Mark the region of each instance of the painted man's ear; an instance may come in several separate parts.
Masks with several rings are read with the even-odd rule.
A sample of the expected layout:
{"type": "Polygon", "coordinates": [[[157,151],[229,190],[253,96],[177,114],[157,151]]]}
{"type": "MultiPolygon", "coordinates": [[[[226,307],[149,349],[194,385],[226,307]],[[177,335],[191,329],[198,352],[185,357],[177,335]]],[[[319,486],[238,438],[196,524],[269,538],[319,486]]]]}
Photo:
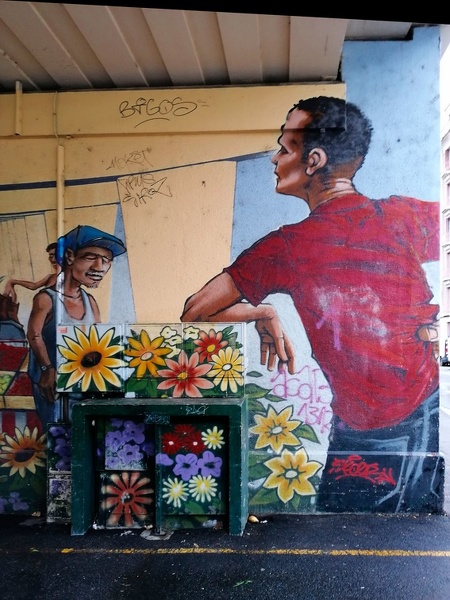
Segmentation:
{"type": "Polygon", "coordinates": [[[313,175],[317,171],[322,168],[326,166],[328,162],[328,157],[324,149],[320,147],[316,147],[311,150],[308,155],[308,165],[306,169],[306,175],[313,175]]]}
{"type": "Polygon", "coordinates": [[[75,255],[72,249],[68,248],[65,251],[65,260],[66,264],[70,266],[72,265],[74,261],[75,255]]]}

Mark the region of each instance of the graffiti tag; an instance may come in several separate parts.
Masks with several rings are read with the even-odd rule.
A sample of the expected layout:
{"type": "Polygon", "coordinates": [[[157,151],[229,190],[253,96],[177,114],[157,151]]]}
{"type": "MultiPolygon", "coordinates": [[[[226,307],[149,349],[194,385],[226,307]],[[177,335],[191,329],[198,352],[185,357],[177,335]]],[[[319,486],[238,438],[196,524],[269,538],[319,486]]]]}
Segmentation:
{"type": "Polygon", "coordinates": [[[129,118],[137,116],[140,121],[134,125],[134,128],[138,127],[144,123],[153,120],[164,120],[168,121],[173,117],[183,117],[195,111],[198,107],[197,103],[190,101],[185,101],[180,97],[176,97],[172,100],[164,99],[158,103],[152,98],[148,99],[140,97],[134,102],[130,102],[126,100],[121,102],[119,106],[119,113],[122,118],[129,118]]]}
{"type": "Polygon", "coordinates": [[[321,384],[318,380],[318,376],[321,374],[320,369],[306,365],[293,375],[291,375],[285,370],[279,371],[275,376],[271,378],[271,383],[275,384],[271,392],[280,397],[288,399],[293,398],[299,400],[299,408],[296,414],[305,424],[318,427],[321,433],[330,430],[331,425],[332,411],[329,405],[329,398],[324,393],[326,389],[329,393],[330,388],[327,384],[321,384]]]}
{"type": "Polygon", "coordinates": [[[137,151],[134,151],[129,154],[122,157],[114,157],[111,161],[110,165],[105,169],[108,170],[113,168],[123,170],[133,167],[137,166],[142,167],[151,166],[151,164],[147,157],[147,156],[151,151],[150,147],[146,149],[137,151]]]}
{"type": "Polygon", "coordinates": [[[366,463],[361,456],[355,454],[343,459],[334,458],[329,473],[337,473],[336,480],[346,477],[357,477],[365,479],[376,484],[388,483],[395,486],[396,482],[393,476],[393,469],[380,468],[378,463],[366,463]]]}
{"type": "Polygon", "coordinates": [[[163,177],[159,179],[155,178],[150,172],[145,174],[130,175],[118,179],[119,193],[122,203],[132,202],[137,207],[143,204],[146,204],[148,200],[152,199],[154,195],[159,194],[168,197],[172,197],[170,189],[166,184],[167,177],[163,177]]]}
{"type": "Polygon", "coordinates": [[[191,415],[205,415],[207,411],[207,405],[201,405],[199,406],[186,406],[186,414],[191,415]]]}

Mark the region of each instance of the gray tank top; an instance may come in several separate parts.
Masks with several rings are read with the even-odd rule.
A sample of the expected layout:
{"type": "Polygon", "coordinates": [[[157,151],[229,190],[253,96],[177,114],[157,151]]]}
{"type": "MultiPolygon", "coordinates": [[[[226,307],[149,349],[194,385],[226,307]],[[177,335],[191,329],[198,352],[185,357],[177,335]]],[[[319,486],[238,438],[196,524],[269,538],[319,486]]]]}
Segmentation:
{"type": "MultiPolygon", "coordinates": [[[[56,368],[56,336],[57,316],[60,324],[78,324],[80,323],[91,324],[95,323],[95,318],[87,292],[84,289],[80,288],[84,309],[84,313],[82,319],[75,319],[68,314],[64,305],[62,295],[52,288],[45,288],[38,293],[48,293],[52,302],[52,312],[49,320],[44,326],[42,332],[42,338],[46,346],[51,364],[56,368]]],[[[29,356],[28,374],[33,382],[38,383],[42,373],[38,362],[33,352],[30,347],[29,356]]]]}

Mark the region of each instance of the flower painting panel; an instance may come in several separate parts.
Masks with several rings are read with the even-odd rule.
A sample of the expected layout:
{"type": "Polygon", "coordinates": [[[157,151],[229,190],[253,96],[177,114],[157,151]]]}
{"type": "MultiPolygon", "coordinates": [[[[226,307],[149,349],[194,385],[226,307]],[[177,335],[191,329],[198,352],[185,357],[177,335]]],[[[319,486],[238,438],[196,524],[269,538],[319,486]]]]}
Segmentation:
{"type": "Polygon", "coordinates": [[[154,485],[147,473],[133,471],[103,472],[100,477],[100,501],[97,522],[98,527],[113,528],[140,528],[154,525],[154,485]]]}
{"type": "Polygon", "coordinates": [[[49,424],[47,435],[47,468],[49,473],[70,473],[71,469],[71,449],[72,428],[70,423],[57,423],[49,424]]]}
{"type": "Polygon", "coordinates": [[[123,391],[124,368],[122,334],[122,325],[102,325],[96,324],[94,325],[60,325],[57,329],[57,390],[61,392],[112,392],[123,391]]]}
{"type": "Polygon", "coordinates": [[[162,370],[167,368],[167,360],[176,360],[182,350],[182,332],[180,324],[130,324],[125,327],[124,343],[125,343],[124,357],[126,365],[126,372],[125,391],[127,397],[146,397],[151,398],[172,396],[171,390],[159,387],[164,378],[161,374],[162,370]]]}
{"type": "Polygon", "coordinates": [[[125,388],[127,397],[171,397],[175,398],[234,397],[242,395],[244,391],[244,324],[240,323],[228,324],[214,323],[170,324],[136,324],[126,326],[124,357],[127,365],[125,388]]]}
{"type": "Polygon", "coordinates": [[[98,447],[97,456],[103,455],[101,459],[104,463],[101,469],[112,470],[124,470],[143,471],[148,469],[150,464],[154,462],[154,428],[145,424],[143,419],[133,418],[109,418],[104,421],[103,442],[103,447],[98,447]]]}
{"type": "Polygon", "coordinates": [[[24,420],[19,417],[15,419],[15,425],[10,429],[7,424],[9,413],[5,411],[1,416],[4,429],[0,434],[0,514],[30,514],[36,511],[43,511],[45,504],[46,468],[46,434],[41,434],[38,427],[32,424],[32,420],[24,420]]]}
{"type": "Polygon", "coordinates": [[[183,323],[183,350],[187,361],[185,395],[195,397],[238,397],[243,395],[244,390],[245,363],[244,359],[245,339],[245,323],[183,323]]]}
{"type": "Polygon", "coordinates": [[[156,468],[161,471],[163,511],[166,515],[217,515],[226,513],[226,501],[228,485],[227,439],[226,426],[219,422],[198,421],[193,421],[187,422],[179,422],[166,429],[161,438],[161,451],[156,457],[156,468]]]}

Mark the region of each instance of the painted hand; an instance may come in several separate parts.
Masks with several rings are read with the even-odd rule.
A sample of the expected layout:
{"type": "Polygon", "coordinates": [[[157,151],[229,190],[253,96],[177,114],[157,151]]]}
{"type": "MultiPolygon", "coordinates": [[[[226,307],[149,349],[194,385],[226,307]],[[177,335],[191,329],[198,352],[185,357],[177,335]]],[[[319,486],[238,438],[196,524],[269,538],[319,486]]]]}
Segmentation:
{"type": "Polygon", "coordinates": [[[52,367],[46,371],[42,373],[39,383],[39,386],[44,396],[47,398],[48,402],[53,403],[55,402],[55,390],[56,386],[55,377],[55,369],[52,367]]]}
{"type": "Polygon", "coordinates": [[[271,306],[267,306],[268,311],[268,315],[255,321],[255,327],[260,337],[261,349],[261,365],[267,365],[268,370],[273,370],[278,358],[278,368],[286,364],[290,374],[295,374],[295,362],[294,349],[290,340],[284,331],[277,313],[271,306]]]}

